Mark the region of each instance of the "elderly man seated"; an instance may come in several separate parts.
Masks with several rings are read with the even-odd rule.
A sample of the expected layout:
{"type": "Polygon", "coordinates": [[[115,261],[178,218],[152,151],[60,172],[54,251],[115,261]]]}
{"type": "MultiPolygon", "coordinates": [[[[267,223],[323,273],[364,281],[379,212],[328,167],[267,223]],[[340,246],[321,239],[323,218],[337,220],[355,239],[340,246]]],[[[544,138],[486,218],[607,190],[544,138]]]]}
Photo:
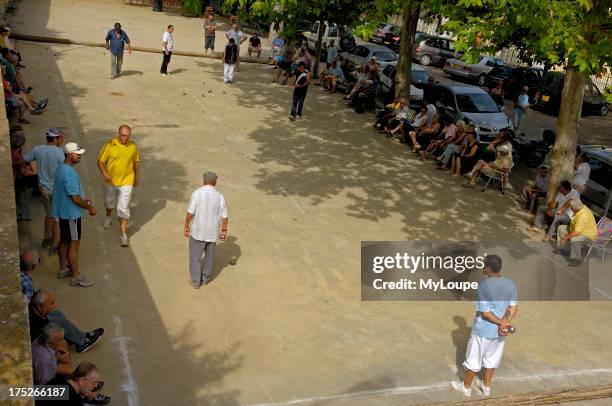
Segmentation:
{"type": "Polygon", "coordinates": [[[47,324],[41,330],[38,336],[32,343],[31,347],[32,353],[33,375],[33,381],[35,385],[43,385],[50,381],[56,374],[65,375],[69,375],[73,370],[70,357],[67,348],[67,344],[64,338],[64,333],[63,329],[53,324],[47,324]]]}
{"type": "Polygon", "coordinates": [[[258,32],[256,32],[249,38],[248,54],[250,57],[253,52],[257,55],[257,58],[261,58],[260,57],[262,51],[261,40],[258,36],[258,32]]]}
{"type": "Polygon", "coordinates": [[[96,344],[101,338],[105,329],[99,328],[88,332],[84,332],[76,326],[61,312],[55,309],[56,305],[54,296],[49,290],[39,290],[35,292],[29,305],[30,336],[31,340],[35,339],[46,325],[52,323],[59,326],[65,331],[66,339],[76,346],[77,352],[81,353],[86,351],[96,344]]]}
{"type": "Polygon", "coordinates": [[[36,401],[36,406],[65,405],[70,406],[93,405],[105,405],[111,402],[111,397],[96,393],[104,384],[100,379],[99,371],[95,365],[89,362],[82,362],[72,371],[68,374],[64,375],[57,375],[47,383],[47,385],[67,387],[67,400],[62,401],[44,400],[36,401]]]}
{"type": "Polygon", "coordinates": [[[569,205],[574,215],[569,225],[563,225],[559,226],[557,234],[557,248],[556,252],[560,252],[569,251],[569,256],[570,260],[569,265],[573,266],[577,266],[581,264],[583,259],[582,254],[582,250],[586,243],[593,240],[597,237],[597,225],[593,214],[590,209],[585,206],[579,199],[573,199],[569,201],[569,205]]]}
{"type": "Polygon", "coordinates": [[[526,202],[526,210],[531,211],[535,205],[538,198],[546,196],[549,177],[549,169],[547,165],[543,165],[538,167],[536,175],[534,181],[527,181],[524,186],[522,190],[521,196],[526,202]]]}
{"type": "Polygon", "coordinates": [[[543,241],[549,241],[556,232],[559,226],[569,224],[573,216],[573,212],[568,203],[573,199],[579,199],[580,195],[576,190],[572,188],[572,184],[567,180],[561,182],[556,197],[547,205],[542,205],[538,206],[533,225],[527,229],[532,232],[540,232],[548,222],[550,225],[544,237],[543,241]]]}
{"type": "MultiPolygon", "coordinates": [[[[436,113],[433,117],[431,124],[428,124],[424,126],[415,128],[409,132],[409,137],[412,141],[413,149],[412,147],[413,152],[419,152],[421,148],[421,144],[425,146],[429,146],[430,141],[436,137],[439,134],[441,127],[439,114],[436,113]]],[[[415,123],[420,119],[416,118],[415,123]]]]}
{"type": "MultiPolygon", "coordinates": [[[[511,152],[512,148],[509,142],[503,142],[496,147],[496,157],[494,161],[489,163],[483,160],[479,160],[474,166],[472,170],[464,175],[469,179],[464,185],[468,187],[475,187],[475,183],[480,173],[491,178],[496,171],[507,174],[511,168],[513,165],[513,160],[511,152]]],[[[507,184],[507,175],[504,177],[504,184],[507,184]]]]}
{"type": "Polygon", "coordinates": [[[408,107],[406,99],[401,96],[398,101],[399,102],[397,107],[394,111],[390,121],[383,127],[387,137],[389,138],[392,137],[410,123],[414,118],[415,112],[408,107]]]}
{"type": "Polygon", "coordinates": [[[341,83],[345,80],[344,74],[339,64],[337,59],[334,59],[331,64],[324,77],[323,78],[323,86],[325,90],[329,90],[331,93],[335,93],[338,86],[341,83]]]}

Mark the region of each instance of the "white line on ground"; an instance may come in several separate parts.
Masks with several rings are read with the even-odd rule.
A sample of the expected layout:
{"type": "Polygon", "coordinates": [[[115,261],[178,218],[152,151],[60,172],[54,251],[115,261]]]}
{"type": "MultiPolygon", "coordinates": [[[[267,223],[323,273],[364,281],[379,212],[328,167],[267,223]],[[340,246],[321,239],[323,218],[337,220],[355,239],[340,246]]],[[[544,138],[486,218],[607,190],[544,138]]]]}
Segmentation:
{"type": "MultiPolygon", "coordinates": [[[[336,401],[375,396],[379,397],[401,395],[419,392],[429,392],[450,389],[450,381],[445,381],[426,385],[402,387],[355,392],[336,395],[296,399],[284,402],[266,403],[254,404],[250,406],[286,406],[329,401],[336,401]]],[[[542,380],[556,378],[574,377],[588,375],[612,374],[612,368],[602,368],[598,369],[589,369],[573,371],[562,371],[546,373],[526,375],[518,375],[503,377],[496,377],[494,382],[514,382],[519,381],[542,380]]]]}
{"type": "MultiPolygon", "coordinates": [[[[138,386],[133,376],[128,352],[127,339],[123,334],[122,321],[119,316],[113,314],[113,321],[115,325],[115,338],[112,340],[118,343],[118,350],[123,366],[123,372],[125,376],[125,382],[122,386],[122,390],[127,393],[128,406],[137,406],[140,404],[138,386]]],[[[72,136],[74,137],[80,133],[76,131],[71,111],[59,85],[60,79],[56,81],[58,98],[62,107],[62,111],[65,113],[72,136]]],[[[86,166],[82,165],[82,172],[87,182],[82,182],[86,187],[88,191],[87,196],[93,196],[93,190],[91,182],[91,177],[86,166]]],[[[104,279],[110,287],[112,293],[114,289],[111,272],[111,266],[109,262],[105,262],[103,266],[105,268],[104,279]]],[[[94,223],[93,228],[97,234],[97,240],[100,242],[104,241],[102,229],[99,224],[94,223]]],[[[103,254],[103,258],[108,258],[109,254],[104,243],[100,243],[99,247],[103,254]]],[[[116,302],[112,294],[111,297],[111,306],[114,311],[116,302]]],[[[62,60],[58,58],[58,67],[62,64],[62,60]]]]}

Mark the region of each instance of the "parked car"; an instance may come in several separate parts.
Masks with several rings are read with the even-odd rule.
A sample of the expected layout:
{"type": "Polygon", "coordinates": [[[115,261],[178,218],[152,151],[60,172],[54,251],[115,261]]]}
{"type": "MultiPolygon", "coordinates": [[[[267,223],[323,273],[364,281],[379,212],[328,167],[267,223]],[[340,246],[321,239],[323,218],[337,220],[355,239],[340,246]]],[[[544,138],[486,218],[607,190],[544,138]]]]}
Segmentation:
{"type": "Polygon", "coordinates": [[[370,42],[378,44],[383,44],[383,40],[385,39],[388,34],[395,36],[395,35],[399,36],[400,32],[400,27],[392,24],[387,24],[381,28],[378,28],[370,38],[370,42]]]}
{"type": "Polygon", "coordinates": [[[608,193],[612,190],[612,148],[600,145],[580,145],[581,151],[590,158],[589,164],[591,168],[590,178],[586,185],[586,190],[580,195],[590,203],[594,204],[600,208],[604,209],[607,202],[608,193]]]}
{"type": "MultiPolygon", "coordinates": [[[[334,23],[323,22],[322,29],[324,29],[322,40],[322,48],[329,44],[331,40],[333,40],[339,51],[347,51],[355,47],[355,40],[347,26],[339,26],[334,23]]],[[[312,26],[309,32],[304,33],[307,43],[308,48],[315,50],[318,37],[319,30],[321,26],[320,22],[316,21],[312,26]]]]}
{"type": "Polygon", "coordinates": [[[313,24],[310,20],[298,20],[296,23],[296,39],[301,43],[307,43],[307,33],[310,32],[311,28],[313,24]]]}
{"type": "MultiPolygon", "coordinates": [[[[388,47],[397,53],[399,53],[400,49],[401,36],[401,32],[396,33],[387,33],[383,39],[382,45],[388,47]]],[[[420,32],[416,32],[413,44],[417,44],[422,41],[424,36],[428,34],[420,32]]]]}
{"type": "MultiPolygon", "coordinates": [[[[561,97],[565,76],[563,72],[548,71],[544,75],[541,86],[539,87],[536,99],[535,107],[549,112],[555,115],[559,113],[561,101],[561,97]]],[[[584,98],[582,108],[582,114],[597,114],[603,116],[607,116],[609,105],[605,97],[597,86],[588,78],[584,90],[584,98]]]]}
{"type": "Polygon", "coordinates": [[[426,99],[435,101],[435,105],[442,114],[447,114],[455,121],[462,119],[467,122],[472,123],[476,126],[476,132],[481,142],[486,143],[491,142],[502,129],[511,128],[512,124],[508,117],[503,111],[495,102],[488,93],[479,87],[468,85],[435,85],[427,92],[426,99]]]}
{"type": "MultiPolygon", "coordinates": [[[[428,71],[421,67],[413,64],[412,69],[412,74],[409,105],[414,106],[422,104],[424,95],[424,89],[430,82],[430,75],[428,71]]],[[[389,97],[385,97],[385,102],[394,98],[395,90],[396,62],[391,62],[385,66],[380,73],[380,79],[382,86],[382,91],[384,95],[388,95],[389,97]]]]}
{"type": "Polygon", "coordinates": [[[464,54],[457,52],[454,48],[454,42],[452,39],[443,37],[421,34],[420,38],[415,42],[415,46],[413,54],[413,58],[419,62],[420,64],[425,66],[432,65],[438,65],[443,66],[446,62],[447,59],[453,59],[461,57],[464,54]]]}
{"type": "Polygon", "coordinates": [[[486,56],[481,56],[479,62],[476,64],[470,64],[460,59],[453,59],[447,60],[444,66],[443,71],[454,78],[462,78],[467,80],[474,81],[480,86],[484,86],[487,74],[496,66],[505,64],[502,59],[486,56]]]}
{"type": "Polygon", "coordinates": [[[358,45],[349,51],[343,52],[340,55],[354,65],[365,65],[372,57],[376,57],[382,67],[387,64],[387,63],[397,61],[398,57],[397,54],[388,48],[374,44],[365,44],[363,45],[358,45]]]}
{"type": "Polygon", "coordinates": [[[527,67],[512,67],[500,65],[493,68],[486,77],[485,86],[490,89],[496,86],[497,82],[501,81],[503,83],[502,87],[506,98],[513,100],[517,98],[521,91],[523,86],[527,86],[529,89],[528,94],[531,102],[534,102],[538,89],[541,84],[543,76],[543,70],[539,68],[527,67]]]}

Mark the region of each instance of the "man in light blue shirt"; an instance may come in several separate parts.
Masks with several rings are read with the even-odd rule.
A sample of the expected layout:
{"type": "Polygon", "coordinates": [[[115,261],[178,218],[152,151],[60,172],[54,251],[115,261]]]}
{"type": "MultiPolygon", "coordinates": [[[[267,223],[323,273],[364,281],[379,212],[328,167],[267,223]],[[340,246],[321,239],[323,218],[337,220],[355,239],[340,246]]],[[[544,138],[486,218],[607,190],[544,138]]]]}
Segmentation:
{"type": "Polygon", "coordinates": [[[128,54],[131,54],[131,49],[130,40],[126,32],[121,28],[121,24],[118,22],[114,24],[114,29],[109,30],[105,39],[106,49],[110,51],[111,59],[111,80],[117,77],[120,76],[123,59],[124,46],[127,45],[128,54]]]}
{"type": "Polygon", "coordinates": [[[44,238],[42,242],[42,248],[50,248],[49,254],[53,255],[57,253],[59,242],[59,221],[51,216],[52,196],[55,174],[55,172],[65,159],[63,150],[61,148],[65,135],[59,128],[50,128],[46,134],[46,144],[37,145],[32,150],[25,154],[24,159],[29,162],[32,171],[38,175],[39,188],[44,206],[46,215],[44,223],[44,238]]]}
{"type": "Polygon", "coordinates": [[[495,369],[499,367],[502,358],[505,340],[505,336],[511,333],[511,321],[518,311],[517,300],[517,291],[515,283],[510,279],[501,275],[502,261],[498,255],[487,255],[484,260],[484,274],[488,277],[480,283],[477,293],[476,315],[467,347],[466,358],[463,364],[466,374],[463,382],[457,381],[452,383],[453,388],[461,392],[466,396],[471,396],[471,385],[476,374],[484,367],[485,371],[483,380],[478,382],[479,388],[484,396],[490,396],[491,390],[491,380],[495,369]]]}
{"type": "Polygon", "coordinates": [[[60,269],[57,276],[61,278],[71,277],[69,286],[88,287],[94,285],[80,273],[78,267],[78,252],[81,235],[81,217],[84,209],[88,210],[89,214],[93,216],[97,214],[95,207],[85,197],[81,184],[80,177],[72,166],[80,162],[84,149],[74,142],[69,142],[64,147],[65,160],[58,168],[55,173],[52,200],[52,217],[59,219],[60,236],[59,255],[60,269]]]}
{"type": "Polygon", "coordinates": [[[334,43],[334,40],[330,40],[330,44],[327,48],[327,68],[329,69],[331,65],[334,60],[337,60],[338,56],[338,51],[334,43]]]}
{"type": "Polygon", "coordinates": [[[323,79],[322,83],[326,90],[330,90],[332,94],[335,92],[337,87],[339,83],[344,82],[345,78],[344,74],[341,68],[338,64],[337,60],[333,60],[332,63],[323,79]]]}
{"type": "Polygon", "coordinates": [[[524,116],[526,115],[529,109],[529,105],[528,86],[523,86],[521,93],[518,97],[513,110],[513,120],[514,132],[518,131],[519,128],[524,116]]]}

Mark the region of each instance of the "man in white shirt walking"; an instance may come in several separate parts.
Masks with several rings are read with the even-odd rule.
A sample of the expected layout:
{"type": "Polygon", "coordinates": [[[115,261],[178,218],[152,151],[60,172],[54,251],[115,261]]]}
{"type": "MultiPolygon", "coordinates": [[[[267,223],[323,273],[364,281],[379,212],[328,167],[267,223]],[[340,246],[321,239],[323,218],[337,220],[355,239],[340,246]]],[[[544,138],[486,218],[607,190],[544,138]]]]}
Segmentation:
{"type": "Polygon", "coordinates": [[[192,286],[198,290],[202,283],[207,284],[210,280],[213,266],[215,246],[218,238],[224,241],[227,239],[228,211],[224,197],[216,188],[218,176],[213,172],[206,172],[203,176],[203,186],[194,191],[191,196],[186,215],[184,229],[184,234],[189,240],[189,266],[192,286]],[[203,273],[201,262],[202,254],[205,254],[204,258],[203,273]]]}
{"type": "Polygon", "coordinates": [[[169,25],[163,35],[162,40],[162,45],[163,59],[161,67],[160,72],[163,76],[168,76],[167,69],[169,62],[170,64],[171,57],[173,50],[173,41],[172,34],[174,30],[173,25],[169,25]]]}

